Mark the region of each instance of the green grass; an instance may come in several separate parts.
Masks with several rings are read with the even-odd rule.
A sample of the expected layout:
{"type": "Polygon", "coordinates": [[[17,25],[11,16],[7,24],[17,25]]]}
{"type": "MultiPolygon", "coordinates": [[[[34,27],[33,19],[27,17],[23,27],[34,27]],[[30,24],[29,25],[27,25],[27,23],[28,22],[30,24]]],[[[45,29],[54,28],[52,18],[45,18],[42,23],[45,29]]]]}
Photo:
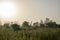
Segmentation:
{"type": "Polygon", "coordinates": [[[36,29],[32,28],[31,30],[31,28],[26,30],[22,30],[17,32],[14,32],[12,29],[6,28],[2,29],[0,29],[0,40],[60,40],[60,28],[34,28],[36,29]]]}

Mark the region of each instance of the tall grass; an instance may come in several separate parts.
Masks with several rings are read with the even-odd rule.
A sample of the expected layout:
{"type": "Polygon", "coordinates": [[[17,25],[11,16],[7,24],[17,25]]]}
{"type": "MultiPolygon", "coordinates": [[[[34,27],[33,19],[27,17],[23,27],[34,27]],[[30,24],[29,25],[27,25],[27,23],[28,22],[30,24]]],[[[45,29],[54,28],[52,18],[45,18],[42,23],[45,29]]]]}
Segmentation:
{"type": "Polygon", "coordinates": [[[60,40],[60,28],[38,28],[32,29],[28,30],[30,29],[24,30],[24,29],[17,32],[16,32],[9,28],[3,28],[5,29],[0,29],[0,40],[60,40]]]}

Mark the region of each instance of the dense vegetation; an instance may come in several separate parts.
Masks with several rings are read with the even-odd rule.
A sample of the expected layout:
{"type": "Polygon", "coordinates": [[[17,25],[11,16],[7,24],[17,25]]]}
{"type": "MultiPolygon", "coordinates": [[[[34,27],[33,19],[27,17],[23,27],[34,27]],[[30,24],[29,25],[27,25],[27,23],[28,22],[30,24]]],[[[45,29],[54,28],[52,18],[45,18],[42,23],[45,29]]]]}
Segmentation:
{"type": "Polygon", "coordinates": [[[46,18],[45,22],[44,20],[44,23],[42,19],[40,23],[38,22],[36,22],[32,24],[32,22],[30,23],[26,21],[23,22],[22,25],[20,25],[16,23],[10,22],[12,23],[6,23],[2,25],[0,23],[0,40],[60,40],[60,24],[58,24],[55,22],[54,22],[48,18],[46,18]]]}

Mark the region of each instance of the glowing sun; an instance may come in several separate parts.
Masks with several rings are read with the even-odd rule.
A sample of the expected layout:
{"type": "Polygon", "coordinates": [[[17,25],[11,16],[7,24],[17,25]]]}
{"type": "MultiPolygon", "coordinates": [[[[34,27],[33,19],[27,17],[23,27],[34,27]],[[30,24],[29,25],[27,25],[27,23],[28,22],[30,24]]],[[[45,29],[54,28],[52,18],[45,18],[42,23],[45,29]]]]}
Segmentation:
{"type": "Polygon", "coordinates": [[[0,16],[4,18],[11,18],[15,16],[16,14],[16,5],[13,4],[15,3],[7,2],[1,2],[0,5],[0,16]]]}

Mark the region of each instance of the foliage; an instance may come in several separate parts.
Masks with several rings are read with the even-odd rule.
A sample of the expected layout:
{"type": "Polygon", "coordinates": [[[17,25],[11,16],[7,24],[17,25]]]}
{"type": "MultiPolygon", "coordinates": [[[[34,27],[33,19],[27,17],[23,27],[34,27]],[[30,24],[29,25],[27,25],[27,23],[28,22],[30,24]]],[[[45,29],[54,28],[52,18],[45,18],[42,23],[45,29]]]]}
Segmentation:
{"type": "Polygon", "coordinates": [[[30,28],[31,24],[29,26],[29,22],[25,21],[23,22],[22,27],[16,23],[8,24],[10,23],[5,23],[4,25],[0,25],[0,40],[60,40],[60,24],[57,24],[57,23],[50,20],[48,19],[50,18],[46,18],[46,21],[44,23],[41,19],[41,23],[37,22],[33,23],[32,28],[31,26],[30,28]]]}
{"type": "Polygon", "coordinates": [[[39,27],[39,23],[38,22],[34,22],[36,23],[33,23],[34,28],[35,27],[39,27]]]}
{"type": "Polygon", "coordinates": [[[22,27],[29,27],[29,22],[25,21],[24,21],[22,25],[22,27]]]}
{"type": "Polygon", "coordinates": [[[16,24],[12,24],[11,26],[14,30],[15,31],[21,30],[20,29],[20,25],[19,25],[15,23],[16,24]]]}

